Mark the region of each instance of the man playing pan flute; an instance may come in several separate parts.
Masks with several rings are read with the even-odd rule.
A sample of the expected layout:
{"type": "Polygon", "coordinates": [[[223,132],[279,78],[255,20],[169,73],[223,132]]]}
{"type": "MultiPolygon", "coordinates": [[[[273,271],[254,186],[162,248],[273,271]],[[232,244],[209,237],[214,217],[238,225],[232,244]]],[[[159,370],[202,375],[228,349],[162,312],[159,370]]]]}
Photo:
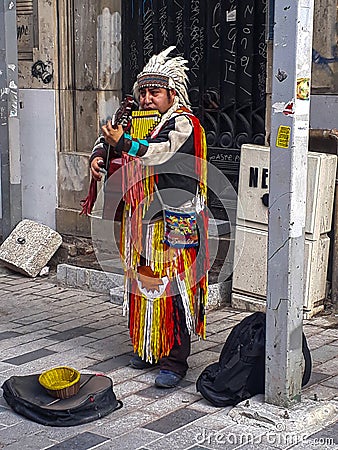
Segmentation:
{"type": "Polygon", "coordinates": [[[143,127],[133,119],[131,134],[125,133],[122,126],[112,127],[110,120],[102,129],[105,144],[94,148],[91,158],[91,171],[94,179],[100,179],[100,168],[106,157],[107,144],[112,146],[116,155],[123,159],[123,186],[125,207],[123,216],[120,248],[125,270],[125,305],[129,310],[129,329],[135,354],[130,363],[135,369],[142,369],[158,363],[160,371],[155,380],[155,386],[166,388],[175,387],[186,374],[188,367],[187,359],[190,353],[190,336],[193,332],[205,339],[209,260],[207,242],[206,182],[206,145],[204,131],[198,120],[191,112],[187,92],[187,61],[180,57],[168,57],[174,47],[170,47],[151,58],[137,78],[134,88],[134,96],[139,100],[140,114],[157,110],[160,115],[160,120],[148,137],[140,137],[140,132],[132,132],[143,127]]]}

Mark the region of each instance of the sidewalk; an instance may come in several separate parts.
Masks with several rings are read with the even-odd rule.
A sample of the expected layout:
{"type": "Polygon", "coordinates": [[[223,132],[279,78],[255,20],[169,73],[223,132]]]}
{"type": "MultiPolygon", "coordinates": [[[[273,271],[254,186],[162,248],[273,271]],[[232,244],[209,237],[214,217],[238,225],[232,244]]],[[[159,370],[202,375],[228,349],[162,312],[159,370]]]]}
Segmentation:
{"type": "Polygon", "coordinates": [[[123,401],[124,407],[97,421],[76,427],[47,427],[24,418],[13,412],[2,397],[2,389],[0,399],[0,449],[15,450],[30,450],[51,449],[55,450],[124,449],[162,450],[171,449],[287,449],[338,449],[337,400],[338,370],[338,334],[334,316],[320,316],[304,322],[304,331],[311,349],[314,367],[310,382],[303,391],[302,402],[286,414],[285,410],[263,403],[263,396],[258,396],[233,408],[216,408],[210,405],[196,392],[195,381],[203,369],[209,364],[218,360],[221,349],[232,327],[249,314],[227,308],[210,311],[208,318],[208,341],[193,340],[192,353],[189,359],[190,367],[186,379],[174,390],[160,390],[153,386],[156,370],[137,371],[127,365],[132,352],[125,319],[120,307],[109,302],[109,296],[91,292],[57,286],[52,279],[37,278],[31,279],[0,268],[0,385],[11,376],[37,373],[58,365],[68,365],[84,372],[104,372],[113,379],[115,396],[123,401]]]}

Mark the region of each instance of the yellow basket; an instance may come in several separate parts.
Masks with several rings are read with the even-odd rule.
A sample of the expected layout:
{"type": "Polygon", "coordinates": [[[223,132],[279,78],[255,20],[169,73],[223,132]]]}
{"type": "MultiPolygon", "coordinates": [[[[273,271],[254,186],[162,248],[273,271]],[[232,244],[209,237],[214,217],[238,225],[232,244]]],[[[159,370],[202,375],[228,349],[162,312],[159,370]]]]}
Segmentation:
{"type": "Polygon", "coordinates": [[[72,368],[64,366],[60,366],[46,371],[42,373],[39,377],[39,382],[47,391],[52,397],[63,399],[71,397],[77,394],[79,390],[80,386],[80,372],[72,368]]]}

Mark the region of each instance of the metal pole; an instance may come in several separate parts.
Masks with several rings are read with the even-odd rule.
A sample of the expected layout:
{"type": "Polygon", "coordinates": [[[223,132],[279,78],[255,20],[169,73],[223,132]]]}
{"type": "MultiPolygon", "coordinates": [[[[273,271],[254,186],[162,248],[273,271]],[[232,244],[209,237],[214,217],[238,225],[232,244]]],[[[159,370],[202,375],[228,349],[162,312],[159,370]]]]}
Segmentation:
{"type": "Polygon", "coordinates": [[[18,97],[18,74],[16,9],[16,1],[0,0],[0,143],[1,165],[1,193],[2,227],[2,237],[6,238],[22,217],[21,171],[20,154],[20,136],[19,132],[18,97]]]}
{"type": "Polygon", "coordinates": [[[289,407],[295,402],[300,402],[303,363],[302,354],[302,329],[304,294],[304,234],[306,207],[306,193],[309,111],[309,103],[313,15],[313,0],[279,0],[275,2],[274,17],[274,33],[273,46],[271,136],[268,255],[267,313],[266,378],[265,401],[280,406],[289,407]]]}

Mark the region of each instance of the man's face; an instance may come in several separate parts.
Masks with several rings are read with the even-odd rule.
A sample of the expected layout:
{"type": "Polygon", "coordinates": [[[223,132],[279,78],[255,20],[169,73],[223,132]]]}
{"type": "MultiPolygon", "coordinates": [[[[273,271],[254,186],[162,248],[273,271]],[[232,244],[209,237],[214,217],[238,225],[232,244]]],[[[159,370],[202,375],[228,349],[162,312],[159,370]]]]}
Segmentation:
{"type": "Polygon", "coordinates": [[[176,95],[173,89],[168,90],[164,88],[158,88],[152,87],[154,88],[144,88],[140,90],[140,109],[145,110],[152,110],[157,109],[163,115],[173,104],[175,95],[176,95]]]}

